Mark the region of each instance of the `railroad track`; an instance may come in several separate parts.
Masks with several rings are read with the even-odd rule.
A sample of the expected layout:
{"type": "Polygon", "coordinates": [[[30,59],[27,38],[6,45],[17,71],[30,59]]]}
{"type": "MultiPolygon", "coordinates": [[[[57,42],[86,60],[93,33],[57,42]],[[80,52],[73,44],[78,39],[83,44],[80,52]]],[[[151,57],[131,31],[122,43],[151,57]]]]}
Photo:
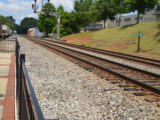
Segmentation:
{"type": "MultiPolygon", "coordinates": [[[[69,43],[62,42],[50,40],[44,39],[42,40],[48,41],[59,44],[64,45],[65,45],[76,48],[89,51],[104,55],[110,56],[123,59],[132,61],[133,62],[143,64],[150,65],[152,68],[153,66],[160,69],[160,60],[153,59],[142,57],[132,55],[120,53],[106,50],[99,49],[95,48],[87,47],[79,45],[77,45],[69,43]]],[[[33,38],[37,39],[36,37],[33,38]]]]}
{"type": "MultiPolygon", "coordinates": [[[[33,38],[25,36],[22,37],[24,37],[43,46],[48,48],[59,52],[66,55],[83,62],[90,65],[103,71],[111,74],[119,78],[124,81],[124,80],[135,85],[140,86],[137,88],[131,88],[130,90],[136,91],[145,90],[152,92],[154,95],[159,96],[160,94],[160,75],[140,69],[126,65],[108,60],[103,58],[92,55],[69,48],[59,45],[50,41],[48,41],[41,39],[33,38]]],[[[158,61],[155,60],[154,64],[158,64],[158,61]]],[[[151,59],[148,59],[148,61],[151,61],[151,59]]],[[[148,65],[150,63],[148,62],[147,62],[148,65]]],[[[151,63],[153,63],[154,62],[149,62],[151,63]]],[[[138,57],[137,57],[137,58],[141,59],[138,57]]],[[[65,45],[67,45],[66,43],[65,45]]]]}

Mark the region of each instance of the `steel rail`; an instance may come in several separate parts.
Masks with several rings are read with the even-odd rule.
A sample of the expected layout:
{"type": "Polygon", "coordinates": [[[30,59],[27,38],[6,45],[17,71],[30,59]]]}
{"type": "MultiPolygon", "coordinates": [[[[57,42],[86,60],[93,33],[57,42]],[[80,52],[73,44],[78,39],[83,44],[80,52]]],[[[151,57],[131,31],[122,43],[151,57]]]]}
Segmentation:
{"type": "MultiPolygon", "coordinates": [[[[144,73],[150,75],[155,76],[159,78],[160,78],[160,75],[155,73],[150,72],[140,69],[130,66],[119,63],[109,60],[108,60],[104,58],[99,57],[92,55],[82,52],[80,52],[75,50],[73,51],[77,51],[76,52],[81,54],[81,53],[85,55],[92,56],[90,57],[95,57],[101,60],[115,64],[117,64],[117,65],[125,67],[133,70],[138,71],[142,73],[144,73]]],[[[65,49],[72,50],[69,48],[63,47],[55,44],[53,43],[52,42],[39,39],[39,41],[42,41],[47,43],[48,42],[48,43],[65,49]]],[[[37,40],[37,42],[38,42],[38,41],[37,40]]]]}

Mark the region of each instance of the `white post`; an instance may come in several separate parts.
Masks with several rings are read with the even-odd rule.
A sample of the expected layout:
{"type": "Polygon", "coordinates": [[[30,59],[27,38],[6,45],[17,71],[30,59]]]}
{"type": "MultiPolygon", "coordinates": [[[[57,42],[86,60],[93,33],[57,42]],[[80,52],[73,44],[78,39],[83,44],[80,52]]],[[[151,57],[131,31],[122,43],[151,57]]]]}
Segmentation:
{"type": "Polygon", "coordinates": [[[61,39],[60,38],[60,21],[61,23],[60,19],[60,15],[58,16],[56,17],[58,17],[57,20],[57,40],[61,39]]]}
{"type": "Polygon", "coordinates": [[[43,9],[43,0],[41,0],[42,7],[43,9]]]}

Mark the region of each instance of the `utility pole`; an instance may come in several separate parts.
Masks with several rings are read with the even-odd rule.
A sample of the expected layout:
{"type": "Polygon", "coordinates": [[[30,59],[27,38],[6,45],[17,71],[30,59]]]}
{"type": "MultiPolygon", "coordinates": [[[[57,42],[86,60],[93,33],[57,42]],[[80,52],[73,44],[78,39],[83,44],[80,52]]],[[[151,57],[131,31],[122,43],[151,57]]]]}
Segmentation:
{"type": "Polygon", "coordinates": [[[61,15],[57,16],[57,40],[61,39],[60,38],[60,21],[61,23],[60,19],[61,21],[60,16],[61,15]]]}
{"type": "Polygon", "coordinates": [[[41,0],[42,7],[43,9],[43,0],[41,0]]]}
{"type": "MultiPolygon", "coordinates": [[[[137,52],[140,52],[140,37],[142,36],[139,35],[138,37],[138,47],[137,45],[138,49],[137,47],[137,52]]],[[[139,34],[140,34],[141,34],[140,32],[139,30],[139,34]]]]}

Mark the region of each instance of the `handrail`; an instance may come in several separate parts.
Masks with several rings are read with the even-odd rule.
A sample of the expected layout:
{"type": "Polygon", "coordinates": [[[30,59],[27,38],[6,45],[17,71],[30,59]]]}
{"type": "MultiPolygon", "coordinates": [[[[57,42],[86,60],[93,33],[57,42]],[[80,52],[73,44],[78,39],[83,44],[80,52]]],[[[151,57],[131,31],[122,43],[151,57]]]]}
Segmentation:
{"type": "Polygon", "coordinates": [[[16,38],[16,65],[17,73],[16,71],[17,83],[17,88],[16,93],[17,91],[17,96],[19,103],[19,119],[22,120],[44,120],[44,117],[39,104],[33,88],[29,76],[25,63],[25,54],[20,54],[20,48],[19,43],[16,38]]]}

